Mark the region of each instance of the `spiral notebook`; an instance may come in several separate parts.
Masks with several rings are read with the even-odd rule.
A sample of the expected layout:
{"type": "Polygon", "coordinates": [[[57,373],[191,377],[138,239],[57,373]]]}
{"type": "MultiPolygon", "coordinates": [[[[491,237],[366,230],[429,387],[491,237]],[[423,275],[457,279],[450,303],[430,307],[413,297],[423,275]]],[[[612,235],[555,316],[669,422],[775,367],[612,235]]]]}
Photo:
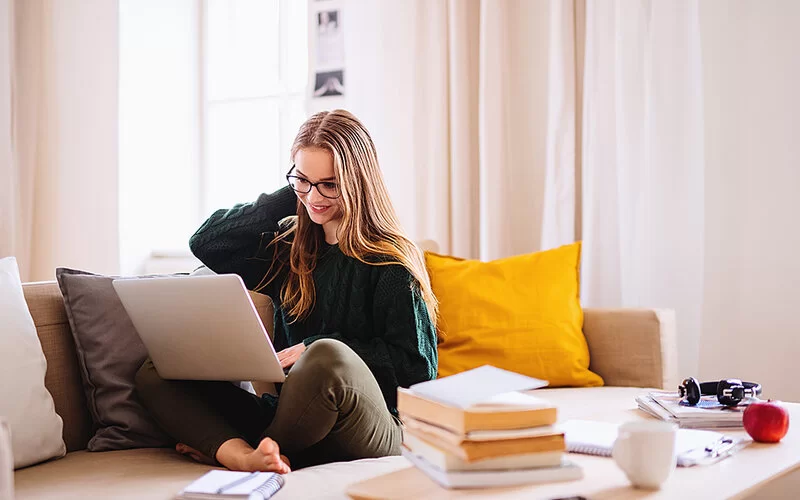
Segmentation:
{"type": "Polygon", "coordinates": [[[182,490],[176,498],[180,500],[242,499],[255,500],[265,500],[271,498],[284,484],[284,478],[280,474],[264,472],[239,472],[224,470],[212,470],[201,477],[182,490]]]}
{"type": "MultiPolygon", "coordinates": [[[[748,439],[740,438],[735,439],[718,432],[692,429],[678,429],[676,439],[677,465],[685,467],[697,465],[707,465],[718,461],[734,453],[753,441],[748,439]]],[[[618,434],[619,425],[605,422],[577,420],[569,420],[557,426],[565,433],[567,452],[611,457],[613,446],[618,434]]]]}

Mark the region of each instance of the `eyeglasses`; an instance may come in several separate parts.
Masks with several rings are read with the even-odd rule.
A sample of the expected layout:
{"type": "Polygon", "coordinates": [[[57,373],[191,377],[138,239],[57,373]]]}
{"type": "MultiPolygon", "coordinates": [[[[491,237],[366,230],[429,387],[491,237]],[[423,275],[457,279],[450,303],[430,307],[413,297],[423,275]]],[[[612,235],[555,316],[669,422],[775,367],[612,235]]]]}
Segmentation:
{"type": "Polygon", "coordinates": [[[314,183],[303,177],[291,174],[295,168],[293,165],[286,177],[291,188],[297,193],[306,194],[310,193],[312,188],[316,187],[319,194],[326,198],[335,199],[339,197],[340,193],[338,183],[327,181],[318,182],[314,183]]]}

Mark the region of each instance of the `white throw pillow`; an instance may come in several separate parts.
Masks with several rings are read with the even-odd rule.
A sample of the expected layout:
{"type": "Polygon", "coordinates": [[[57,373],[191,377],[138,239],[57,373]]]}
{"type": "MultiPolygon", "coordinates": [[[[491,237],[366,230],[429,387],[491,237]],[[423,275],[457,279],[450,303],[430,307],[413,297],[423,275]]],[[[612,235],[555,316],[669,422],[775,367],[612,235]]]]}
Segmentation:
{"type": "Polygon", "coordinates": [[[12,257],[0,258],[0,416],[5,417],[10,425],[12,437],[12,447],[15,468],[25,467],[51,458],[64,456],[66,448],[62,438],[63,421],[55,411],[53,400],[44,383],[46,362],[34,323],[25,301],[16,259],[12,257]]]}

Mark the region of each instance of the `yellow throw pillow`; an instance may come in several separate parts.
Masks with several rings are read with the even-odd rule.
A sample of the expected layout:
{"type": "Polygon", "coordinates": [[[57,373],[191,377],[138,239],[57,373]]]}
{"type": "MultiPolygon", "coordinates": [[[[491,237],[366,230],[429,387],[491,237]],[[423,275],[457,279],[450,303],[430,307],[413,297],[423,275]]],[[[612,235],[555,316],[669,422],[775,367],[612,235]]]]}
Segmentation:
{"type": "Polygon", "coordinates": [[[486,262],[462,259],[430,253],[425,254],[434,292],[440,303],[439,377],[447,376],[487,364],[549,381],[551,387],[564,386],[599,386],[603,384],[602,378],[589,370],[589,351],[582,329],[583,315],[579,300],[580,242],[555,249],[486,262]]]}

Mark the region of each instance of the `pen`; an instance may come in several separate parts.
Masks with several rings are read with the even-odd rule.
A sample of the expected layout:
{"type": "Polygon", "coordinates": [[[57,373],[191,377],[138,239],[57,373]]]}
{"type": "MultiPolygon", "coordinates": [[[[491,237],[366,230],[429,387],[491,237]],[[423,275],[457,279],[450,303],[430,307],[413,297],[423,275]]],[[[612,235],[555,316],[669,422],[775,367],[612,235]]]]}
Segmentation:
{"type": "Polygon", "coordinates": [[[236,480],[230,483],[223,485],[217,489],[216,494],[222,494],[224,491],[244,483],[251,479],[255,476],[259,474],[259,472],[253,472],[236,480]]]}
{"type": "Polygon", "coordinates": [[[734,440],[729,437],[724,437],[712,445],[705,448],[705,452],[708,453],[711,458],[713,458],[727,452],[734,447],[734,440]]]}

